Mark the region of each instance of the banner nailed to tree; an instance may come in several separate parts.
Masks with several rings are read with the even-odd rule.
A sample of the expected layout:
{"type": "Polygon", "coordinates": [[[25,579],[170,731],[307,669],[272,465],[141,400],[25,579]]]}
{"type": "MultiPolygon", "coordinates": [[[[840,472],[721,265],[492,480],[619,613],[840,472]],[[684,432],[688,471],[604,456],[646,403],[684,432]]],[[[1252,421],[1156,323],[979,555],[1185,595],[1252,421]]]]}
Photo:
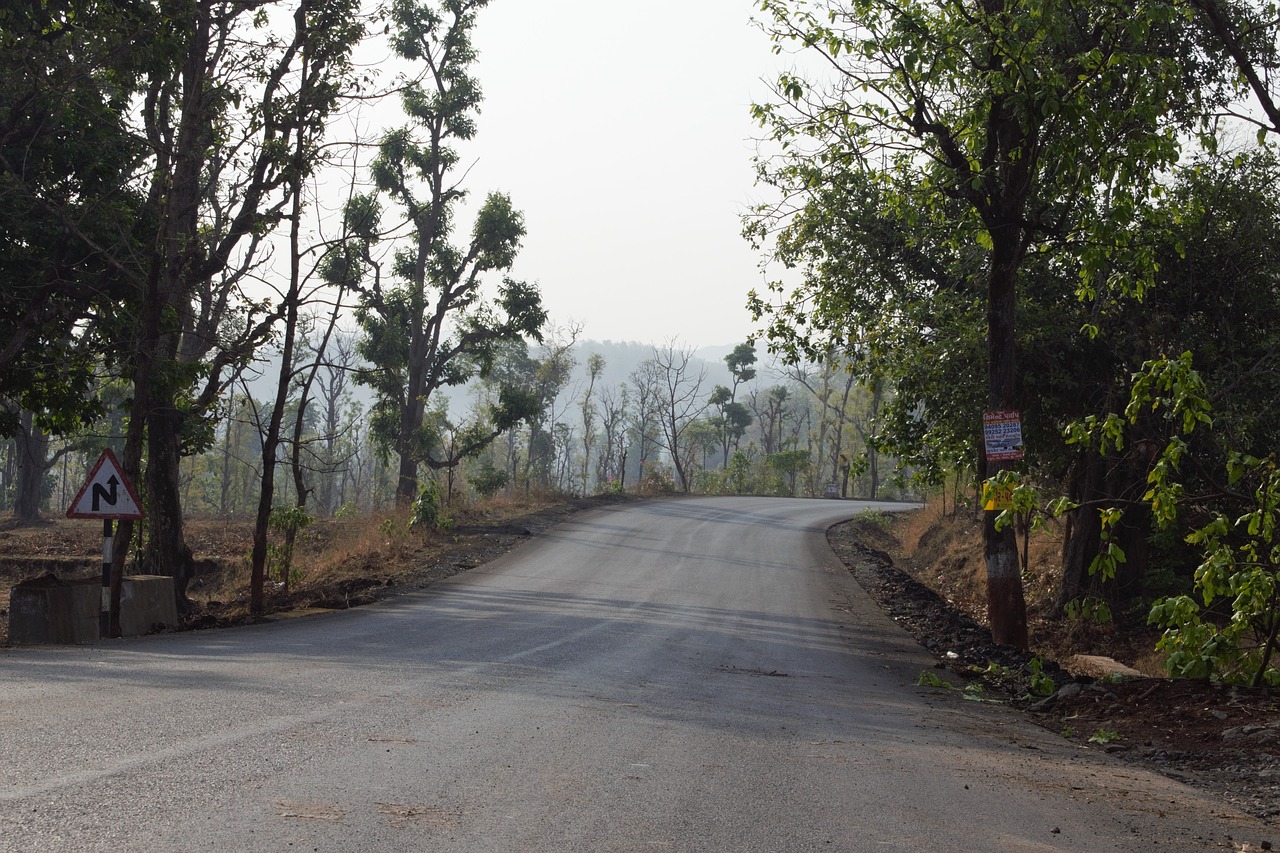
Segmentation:
{"type": "Polygon", "coordinates": [[[986,460],[991,461],[1016,461],[1024,458],[1022,433],[1020,419],[1020,412],[1015,410],[985,412],[983,416],[983,430],[986,460]]]}

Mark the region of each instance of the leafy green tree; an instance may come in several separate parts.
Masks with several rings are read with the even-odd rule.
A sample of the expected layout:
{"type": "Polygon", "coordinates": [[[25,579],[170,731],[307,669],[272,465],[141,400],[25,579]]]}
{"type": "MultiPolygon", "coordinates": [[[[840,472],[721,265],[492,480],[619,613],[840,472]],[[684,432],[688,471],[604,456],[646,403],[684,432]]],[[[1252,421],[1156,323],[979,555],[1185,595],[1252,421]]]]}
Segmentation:
{"type": "Polygon", "coordinates": [[[757,358],[754,345],[748,342],[736,345],[724,359],[732,378],[730,387],[716,386],[707,402],[719,412],[716,421],[720,430],[722,455],[721,466],[727,468],[730,448],[736,449],[740,440],[753,421],[746,406],[736,401],[736,395],[740,386],[756,377],[755,365],[757,358]]]}
{"type": "Polygon", "coordinates": [[[712,420],[717,432],[722,453],[721,467],[727,467],[731,448],[735,449],[753,421],[751,414],[746,406],[733,400],[733,393],[729,387],[717,385],[708,399],[708,404],[718,412],[712,420]]]}
{"type": "Polygon", "coordinates": [[[726,468],[727,483],[731,492],[737,494],[746,494],[752,489],[751,475],[752,462],[750,453],[740,450],[736,450],[726,468]]]}
{"type": "Polygon", "coordinates": [[[730,388],[730,400],[736,400],[736,394],[740,386],[755,379],[757,374],[755,367],[757,357],[754,345],[749,342],[736,345],[731,353],[725,356],[724,360],[730,371],[732,378],[732,384],[730,388]]]}
{"type": "MultiPolygon", "coordinates": [[[[269,236],[286,217],[293,189],[319,164],[325,122],[352,86],[350,53],[363,31],[357,3],[351,0],[297,6],[279,27],[263,28],[259,6],[197,0],[169,18],[155,37],[163,57],[148,69],[149,94],[138,107],[141,127],[156,154],[148,185],[149,251],[139,314],[128,351],[134,394],[122,462],[127,473],[137,475],[146,456],[144,484],[149,506],[144,564],[176,577],[181,601],[192,570],[192,556],[184,538],[178,459],[208,446],[213,441],[211,414],[223,390],[290,309],[289,297],[274,304],[248,296],[242,288],[269,236]]],[[[129,523],[123,523],[114,560],[119,577],[129,536],[129,523]]]]}
{"type": "Polygon", "coordinates": [[[1141,306],[1126,306],[1105,321],[1101,337],[1112,327],[1118,391],[1110,395],[1117,404],[1072,428],[1071,439],[1107,461],[1106,490],[1075,508],[1077,535],[1092,538],[1084,566],[1065,564],[1064,599],[1087,584],[1137,584],[1133,564],[1145,562],[1145,536],[1132,536],[1156,525],[1175,532],[1203,554],[1192,578],[1197,596],[1177,595],[1159,602],[1152,612],[1152,622],[1167,630],[1161,641],[1172,674],[1262,684],[1279,680],[1273,661],[1280,615],[1274,594],[1277,569],[1273,556],[1276,489],[1274,448],[1280,440],[1280,376],[1271,366],[1280,346],[1275,328],[1256,319],[1278,310],[1274,271],[1280,226],[1279,166],[1274,154],[1266,149],[1248,154],[1202,158],[1178,172],[1155,216],[1135,237],[1149,242],[1159,265],[1156,284],[1141,306]],[[1231,613],[1225,624],[1203,610],[1211,605],[1231,613]]]}
{"type": "MultiPolygon", "coordinates": [[[[481,290],[486,274],[510,270],[525,233],[524,219],[505,194],[491,193],[477,213],[469,239],[461,248],[450,243],[456,207],[466,193],[454,182],[459,156],[453,145],[472,139],[482,94],[470,70],[477,56],[470,39],[478,11],[488,5],[487,0],[445,0],[439,3],[395,0],[390,7],[393,49],[400,58],[421,64],[422,74],[403,88],[402,106],[410,124],[384,136],[371,169],[376,188],[402,211],[411,232],[407,244],[396,253],[393,282],[385,287],[378,277],[365,289],[358,315],[363,333],[359,351],[370,365],[357,379],[377,391],[373,419],[376,431],[399,458],[397,501],[407,504],[418,496],[418,465],[442,468],[456,463],[432,456],[423,420],[432,394],[441,387],[457,385],[490,371],[499,343],[527,336],[539,341],[546,318],[537,286],[504,277],[495,299],[485,300],[481,290]]],[[[377,204],[365,199],[362,209],[376,220],[377,204]]]]}
{"type": "Polygon", "coordinates": [[[468,481],[477,494],[486,499],[491,498],[508,485],[509,481],[509,476],[506,470],[495,467],[490,459],[484,457],[478,465],[468,470],[468,481]]]}
{"type": "Polygon", "coordinates": [[[709,461],[720,449],[721,429],[715,418],[699,417],[690,424],[682,439],[684,447],[682,454],[688,478],[692,484],[696,484],[699,491],[707,491],[709,461]]]}
{"type": "MultiPolygon", "coordinates": [[[[1151,266],[1125,265],[1137,277],[1111,281],[1106,272],[1117,254],[1143,254],[1114,236],[1124,233],[1154,192],[1156,174],[1177,160],[1180,119],[1199,118],[1202,90],[1188,69],[1193,52],[1174,6],[1164,3],[981,2],[792,2],[764,0],[778,46],[794,43],[821,54],[837,80],[831,89],[821,89],[794,75],[784,75],[777,86],[780,103],[757,107],[756,113],[785,148],[781,167],[763,166],[769,179],[785,189],[802,193],[827,171],[864,169],[894,176],[883,184],[885,207],[910,223],[931,218],[946,220],[955,249],[981,248],[985,327],[985,407],[1020,410],[1015,319],[1019,276],[1030,251],[1070,238],[1080,247],[1081,292],[1090,297],[1107,288],[1140,292],[1150,279],[1151,266]]],[[[1027,645],[1025,608],[1013,529],[996,525],[996,512],[986,514],[984,542],[990,622],[996,641],[1022,647],[1027,645]]],[[[981,459],[984,476],[993,476],[1009,464],[981,459]]]]}
{"type": "Polygon", "coordinates": [[[787,479],[788,493],[792,496],[796,495],[798,477],[812,465],[812,459],[807,451],[797,449],[770,454],[765,460],[765,465],[787,479]]]}
{"type": "Polygon", "coordinates": [[[13,435],[20,411],[33,412],[39,429],[63,435],[102,413],[95,391],[95,374],[104,356],[115,362],[112,336],[128,323],[146,267],[137,262],[144,197],[137,184],[147,156],[147,145],[129,126],[129,115],[146,84],[146,74],[155,51],[140,48],[160,21],[152,5],[63,0],[59,2],[14,4],[0,15],[0,187],[0,280],[4,284],[5,305],[0,325],[0,435],[13,435]]]}

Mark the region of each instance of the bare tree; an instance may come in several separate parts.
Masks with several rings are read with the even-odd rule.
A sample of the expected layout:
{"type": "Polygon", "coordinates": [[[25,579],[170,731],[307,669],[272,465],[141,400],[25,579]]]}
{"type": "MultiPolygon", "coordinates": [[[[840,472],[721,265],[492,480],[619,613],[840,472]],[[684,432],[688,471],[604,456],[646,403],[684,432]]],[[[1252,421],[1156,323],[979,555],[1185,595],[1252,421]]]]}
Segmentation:
{"type": "Polygon", "coordinates": [[[605,358],[597,353],[588,357],[587,362],[588,379],[586,388],[583,393],[580,406],[583,426],[582,439],[583,452],[580,470],[580,489],[583,496],[588,495],[588,484],[590,472],[591,451],[597,437],[596,422],[596,410],[592,400],[595,386],[605,367],[605,358]]]}
{"type": "Polygon", "coordinates": [[[637,444],[639,475],[642,479],[651,454],[657,444],[658,418],[657,395],[656,391],[657,373],[656,365],[653,360],[647,360],[630,374],[631,385],[634,390],[635,405],[629,418],[631,438],[632,443],[637,444]]]}
{"type": "Polygon", "coordinates": [[[536,485],[550,489],[554,480],[559,481],[559,474],[552,469],[556,459],[558,443],[555,428],[559,417],[557,401],[570,379],[576,362],[572,351],[582,330],[581,323],[571,322],[566,325],[552,327],[544,337],[543,354],[540,359],[530,361],[531,375],[529,381],[538,401],[537,413],[527,421],[529,426],[528,442],[524,467],[524,477],[526,488],[536,485]]]}
{"type": "Polygon", "coordinates": [[[700,364],[695,365],[692,348],[677,345],[674,340],[670,340],[660,347],[654,347],[652,362],[654,366],[654,386],[662,446],[670,456],[682,491],[689,492],[691,485],[688,478],[688,462],[685,458],[685,435],[692,423],[707,408],[707,401],[702,395],[702,386],[706,377],[706,367],[700,364]]]}
{"type": "Polygon", "coordinates": [[[317,463],[322,475],[319,486],[318,511],[331,516],[337,507],[334,502],[335,480],[349,460],[339,454],[340,440],[344,431],[343,414],[344,404],[350,396],[351,374],[356,365],[356,335],[349,331],[340,330],[331,338],[329,348],[316,353],[320,371],[317,377],[316,395],[322,416],[321,431],[321,443],[317,463]]]}
{"type": "Polygon", "coordinates": [[[622,384],[614,388],[606,388],[601,395],[601,428],[603,432],[603,445],[597,465],[597,481],[602,484],[610,484],[616,482],[618,490],[624,488],[628,445],[626,433],[626,422],[628,414],[629,395],[627,386],[622,384]]]}
{"type": "MultiPolygon", "coordinates": [[[[843,361],[829,353],[818,366],[817,375],[812,372],[809,365],[797,364],[788,368],[788,377],[808,390],[820,408],[815,439],[819,458],[830,464],[830,483],[840,482],[842,458],[847,458],[844,452],[844,428],[850,419],[848,409],[850,399],[857,380],[855,372],[843,361]]],[[[821,477],[821,465],[814,469],[815,476],[821,477]]]]}

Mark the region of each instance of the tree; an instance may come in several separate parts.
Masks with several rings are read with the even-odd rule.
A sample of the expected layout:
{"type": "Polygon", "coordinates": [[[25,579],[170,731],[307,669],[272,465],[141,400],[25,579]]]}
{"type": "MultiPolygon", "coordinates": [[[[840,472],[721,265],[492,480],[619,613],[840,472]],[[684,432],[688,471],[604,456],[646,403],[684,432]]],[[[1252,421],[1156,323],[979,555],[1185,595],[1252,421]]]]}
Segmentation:
{"type": "MultiPolygon", "coordinates": [[[[1128,264],[1137,277],[1124,281],[1108,279],[1109,259],[1132,248],[1118,240],[1154,192],[1154,175],[1177,160],[1180,122],[1202,116],[1203,91],[1188,70],[1192,51],[1171,4],[1010,2],[799,3],[765,0],[778,44],[798,43],[820,54],[837,82],[828,93],[791,74],[779,79],[779,103],[755,108],[786,151],[779,166],[761,166],[768,179],[794,193],[822,185],[826,172],[863,169],[894,177],[885,183],[885,207],[910,224],[942,216],[951,225],[952,245],[982,247],[986,337],[986,408],[1020,409],[1014,321],[1020,271],[1030,251],[1049,244],[1076,240],[1084,273],[1079,286],[1085,297],[1096,297],[1100,286],[1141,292],[1152,269],[1128,264]],[[803,140],[812,140],[819,152],[812,159],[803,140]]],[[[984,540],[989,615],[996,642],[1026,647],[1026,617],[1013,529],[996,525],[997,512],[986,513],[984,540]]],[[[979,458],[982,476],[993,476],[1009,465],[979,458]]]]}
{"type": "Polygon", "coordinates": [[[637,466],[640,480],[644,478],[651,455],[658,442],[658,421],[660,413],[658,402],[657,385],[658,378],[656,362],[652,359],[646,359],[629,375],[630,387],[634,391],[633,398],[635,404],[631,411],[629,430],[631,443],[637,446],[637,466]]]}
{"type": "Polygon", "coordinates": [[[791,450],[775,453],[765,458],[765,465],[787,478],[788,495],[796,496],[797,477],[813,464],[810,455],[807,451],[799,450],[791,450]]]}
{"type": "Polygon", "coordinates": [[[151,5],[70,1],[11,5],[0,18],[0,217],[0,274],[5,286],[5,309],[0,321],[0,435],[14,434],[19,411],[33,412],[41,429],[62,435],[103,413],[94,390],[101,357],[115,363],[113,335],[128,324],[127,314],[145,271],[139,261],[145,199],[138,187],[139,171],[146,167],[147,145],[129,126],[129,117],[146,84],[146,73],[160,52],[147,35],[158,27],[157,10],[151,5]]]}
{"type": "MultiPolygon", "coordinates": [[[[1245,519],[1260,509],[1250,487],[1265,493],[1265,465],[1278,441],[1277,374],[1272,365],[1280,348],[1273,326],[1256,320],[1276,309],[1275,249],[1280,228],[1280,199],[1275,190],[1279,167],[1274,153],[1265,151],[1199,158],[1177,172],[1153,217],[1136,235],[1151,246],[1159,266],[1156,283],[1141,306],[1127,306],[1105,318],[1101,334],[1111,341],[1103,367],[1110,370],[1106,404],[1090,421],[1107,439],[1085,438],[1087,430],[1072,428],[1080,461],[1099,488],[1071,494],[1071,534],[1064,558],[1061,605],[1085,594],[1132,597],[1141,594],[1150,530],[1160,525],[1177,530],[1181,541],[1189,528],[1208,552],[1221,552],[1223,528],[1204,534],[1203,518],[1245,519]],[[1154,385],[1153,371],[1172,361],[1194,363],[1194,372],[1212,428],[1189,429],[1179,417],[1131,402],[1140,389],[1154,385]],[[1232,460],[1263,460],[1257,467],[1232,460]],[[1110,556],[1118,550],[1124,554],[1122,562],[1110,556]],[[1166,353],[1185,353],[1178,358],[1163,358],[1166,353]]],[[[1226,537],[1243,547],[1251,534],[1241,529],[1226,537]]],[[[1224,564],[1219,553],[1211,559],[1220,570],[1224,564]]]]}
{"type": "MultiPolygon", "coordinates": [[[[811,374],[811,366],[804,364],[794,364],[788,372],[791,379],[806,389],[819,407],[818,425],[815,438],[819,457],[824,457],[831,462],[830,482],[837,482],[840,478],[844,427],[849,419],[849,405],[857,374],[852,366],[839,360],[833,353],[828,353],[819,365],[816,379],[811,374]],[[843,373],[843,386],[838,396],[833,384],[837,373],[843,373]]],[[[816,474],[821,475],[819,464],[815,469],[816,474]]]]}
{"type": "Polygon", "coordinates": [[[580,473],[580,493],[585,497],[588,493],[588,483],[590,472],[591,451],[596,439],[596,411],[592,401],[595,386],[605,367],[604,357],[597,353],[588,357],[587,362],[588,383],[581,400],[580,407],[583,425],[582,440],[582,455],[580,473]]]}
{"type": "Polygon", "coordinates": [[[41,430],[32,413],[24,411],[20,417],[19,429],[15,436],[16,484],[13,507],[13,517],[18,524],[27,525],[36,524],[40,519],[40,507],[45,495],[45,484],[47,473],[57,459],[49,459],[50,437],[41,430]]]}
{"type": "Polygon", "coordinates": [[[339,453],[340,442],[344,429],[343,413],[350,400],[350,376],[355,367],[355,334],[341,330],[329,341],[329,347],[316,349],[315,354],[320,371],[317,388],[318,397],[317,401],[321,408],[322,418],[321,438],[322,446],[318,463],[322,472],[318,497],[319,511],[325,515],[332,515],[337,508],[335,501],[335,480],[348,463],[339,453]]]}
{"type": "Polygon", "coordinates": [[[607,489],[615,489],[620,492],[625,489],[628,448],[626,424],[629,414],[630,395],[626,384],[621,384],[615,388],[606,388],[601,394],[601,428],[603,432],[603,444],[597,466],[597,482],[607,489]]]}
{"type": "Polygon", "coordinates": [[[786,429],[788,417],[794,415],[794,400],[790,389],[784,385],[774,385],[765,390],[753,389],[749,397],[749,404],[759,427],[762,451],[767,456],[786,449],[786,429]]]}
{"type": "Polygon", "coordinates": [[[730,449],[735,449],[753,420],[749,411],[745,405],[734,401],[731,388],[716,385],[708,399],[708,404],[718,410],[713,424],[716,430],[722,454],[721,467],[727,467],[730,449]]]}
{"type": "Polygon", "coordinates": [[[756,355],[754,345],[749,342],[737,345],[724,359],[732,377],[731,387],[716,386],[707,402],[719,412],[716,423],[719,429],[722,454],[721,467],[727,467],[731,447],[736,449],[738,442],[752,422],[750,414],[745,406],[736,402],[736,394],[739,386],[754,379],[756,375],[755,367],[756,355]]]}
{"type": "Polygon", "coordinates": [[[730,400],[735,401],[739,386],[756,378],[756,370],[754,366],[757,360],[755,348],[752,343],[747,342],[736,345],[731,353],[725,356],[724,360],[730,371],[732,378],[732,385],[730,389],[730,400]]]}
{"type": "Polygon", "coordinates": [[[581,325],[572,324],[562,328],[553,328],[547,336],[539,358],[522,360],[524,387],[531,388],[537,401],[536,414],[527,421],[529,425],[524,474],[525,488],[538,487],[550,490],[558,485],[553,466],[557,458],[556,427],[558,420],[556,402],[570,381],[576,361],[573,350],[581,330],[581,325]]]}
{"type": "MultiPolygon", "coordinates": [[[[139,122],[155,158],[148,165],[145,271],[137,295],[138,312],[125,348],[134,394],[121,463],[127,475],[137,478],[146,455],[144,486],[148,507],[145,565],[174,577],[181,604],[194,563],[184,537],[179,458],[208,446],[215,435],[210,415],[216,402],[289,306],[265,304],[247,295],[241,287],[255,269],[265,238],[281,223],[293,187],[320,159],[294,155],[300,139],[311,153],[350,78],[349,54],[363,32],[355,0],[294,6],[287,25],[265,28],[257,6],[198,0],[168,19],[156,36],[159,60],[148,67],[147,94],[138,107],[139,122]]],[[[119,583],[133,525],[125,520],[114,542],[112,612],[118,613],[119,583]]]]}
{"type": "Polygon", "coordinates": [[[699,491],[704,491],[707,479],[699,476],[709,467],[708,462],[720,448],[720,426],[713,418],[697,417],[689,425],[682,438],[683,446],[681,457],[685,465],[685,475],[690,483],[697,485],[699,491]]]}
{"type": "MultiPolygon", "coordinates": [[[[446,0],[440,3],[395,0],[391,6],[392,46],[398,57],[423,64],[423,73],[403,87],[402,106],[410,124],[385,135],[370,169],[377,189],[403,211],[409,230],[408,244],[395,254],[394,283],[385,289],[377,278],[365,291],[357,317],[364,333],[359,350],[371,367],[358,373],[358,381],[373,388],[379,396],[373,412],[374,428],[400,459],[396,499],[404,505],[416,498],[418,466],[449,467],[449,461],[431,457],[423,419],[432,394],[441,387],[457,385],[490,370],[498,343],[526,336],[539,340],[546,317],[537,286],[503,277],[495,300],[483,300],[481,289],[486,273],[509,271],[525,233],[524,219],[505,194],[491,193],[477,213],[468,242],[460,249],[449,242],[456,208],[465,194],[453,177],[459,158],[452,145],[472,139],[482,94],[469,70],[477,55],[470,41],[477,13],[489,0],[446,0]]],[[[378,204],[365,198],[355,206],[376,221],[378,204]]]]}
{"type": "MultiPolygon", "coordinates": [[[[268,550],[268,531],[274,518],[284,529],[284,566],[282,570],[286,593],[289,585],[289,564],[297,531],[312,520],[305,509],[311,490],[307,483],[302,463],[303,437],[311,391],[319,369],[319,360],[303,365],[307,334],[302,325],[301,309],[307,298],[303,291],[308,277],[304,274],[301,242],[302,216],[305,207],[300,177],[305,173],[305,161],[315,155],[315,141],[300,133],[294,140],[294,174],[289,193],[289,265],[288,284],[282,297],[284,320],[280,370],[277,378],[276,395],[262,445],[261,482],[250,562],[250,612],[257,616],[263,612],[268,550]],[[296,498],[294,507],[287,510],[274,509],[277,453],[282,441],[283,420],[290,393],[295,390],[298,394],[289,458],[296,498]]],[[[341,317],[348,280],[332,281],[338,289],[317,350],[324,353],[341,317]]],[[[323,264],[323,258],[318,270],[322,277],[332,278],[332,265],[323,264]]]]}
{"type": "Polygon", "coordinates": [[[658,428],[662,446],[670,456],[682,491],[690,492],[689,466],[684,439],[686,434],[696,419],[706,409],[706,402],[701,396],[701,388],[706,376],[706,368],[695,364],[692,350],[669,341],[660,347],[654,346],[649,377],[656,404],[658,428]]]}
{"type": "Polygon", "coordinates": [[[1280,134],[1280,105],[1272,88],[1277,61],[1276,41],[1280,28],[1274,5],[1269,2],[1254,3],[1249,0],[1186,0],[1186,4],[1202,30],[1213,61],[1221,53],[1238,71],[1234,79],[1227,77],[1224,85],[1234,84],[1229,90],[1234,101],[1251,98],[1264,115],[1260,119],[1255,112],[1228,108],[1227,115],[1258,126],[1260,140],[1267,134],[1280,134]]]}

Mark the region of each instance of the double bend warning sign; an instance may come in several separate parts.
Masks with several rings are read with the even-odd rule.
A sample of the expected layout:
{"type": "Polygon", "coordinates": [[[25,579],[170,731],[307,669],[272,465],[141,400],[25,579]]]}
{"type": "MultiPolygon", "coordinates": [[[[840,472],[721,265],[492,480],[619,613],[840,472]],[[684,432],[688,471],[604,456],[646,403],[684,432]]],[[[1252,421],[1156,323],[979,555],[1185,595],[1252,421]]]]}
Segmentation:
{"type": "Polygon", "coordinates": [[[71,518],[125,519],[140,519],[144,517],[138,498],[132,486],[124,475],[113,453],[105,449],[91,471],[86,481],[65,514],[71,518]]]}

